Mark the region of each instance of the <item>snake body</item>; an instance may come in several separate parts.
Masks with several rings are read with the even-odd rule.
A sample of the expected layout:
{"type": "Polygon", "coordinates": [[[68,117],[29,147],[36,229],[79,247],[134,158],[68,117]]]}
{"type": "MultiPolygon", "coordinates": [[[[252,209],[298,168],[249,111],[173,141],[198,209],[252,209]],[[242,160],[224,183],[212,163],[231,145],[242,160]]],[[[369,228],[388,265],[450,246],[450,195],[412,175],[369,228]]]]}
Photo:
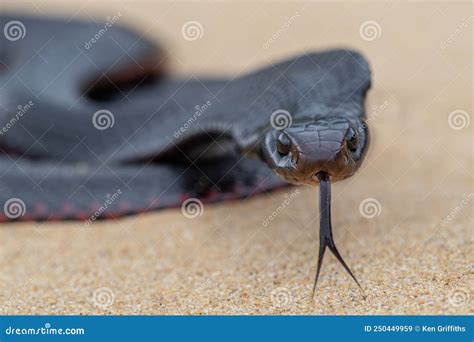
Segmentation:
{"type": "Polygon", "coordinates": [[[167,50],[134,32],[116,25],[55,19],[12,16],[0,16],[0,25],[5,34],[0,41],[0,201],[6,205],[1,220],[32,220],[78,219],[114,217],[167,207],[179,206],[188,198],[198,198],[204,202],[242,198],[288,184],[317,184],[321,181],[315,174],[326,174],[331,182],[352,176],[362,162],[369,142],[364,116],[364,99],[370,84],[370,69],[363,56],[353,50],[341,49],[303,54],[232,79],[206,79],[201,77],[175,78],[166,69],[167,50]],[[19,21],[25,30],[19,39],[7,36],[7,28],[19,21]],[[8,212],[12,199],[20,203],[20,214],[8,212]]]}

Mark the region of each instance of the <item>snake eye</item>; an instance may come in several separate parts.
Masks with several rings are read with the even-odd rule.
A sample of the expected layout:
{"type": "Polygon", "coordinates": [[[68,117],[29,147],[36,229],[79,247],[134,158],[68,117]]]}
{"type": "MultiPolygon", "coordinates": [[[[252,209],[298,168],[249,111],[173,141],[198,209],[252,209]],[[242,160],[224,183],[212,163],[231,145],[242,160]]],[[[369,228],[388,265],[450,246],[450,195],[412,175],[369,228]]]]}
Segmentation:
{"type": "Polygon", "coordinates": [[[277,139],[277,150],[280,155],[287,155],[290,151],[291,143],[289,138],[284,132],[280,133],[277,139]]]}
{"type": "Polygon", "coordinates": [[[346,135],[346,140],[347,146],[351,152],[355,152],[357,149],[359,142],[359,137],[356,131],[352,128],[350,128],[346,135]]]}

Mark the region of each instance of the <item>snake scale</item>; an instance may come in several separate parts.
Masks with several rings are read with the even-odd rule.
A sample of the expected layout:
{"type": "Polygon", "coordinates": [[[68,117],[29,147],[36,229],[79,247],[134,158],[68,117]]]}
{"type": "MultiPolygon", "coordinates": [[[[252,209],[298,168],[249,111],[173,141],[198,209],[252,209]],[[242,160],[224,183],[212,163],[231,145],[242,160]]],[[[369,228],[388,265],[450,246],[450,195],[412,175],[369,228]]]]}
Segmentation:
{"type": "Polygon", "coordinates": [[[361,165],[369,144],[368,129],[364,119],[364,100],[370,85],[370,68],[362,55],[347,48],[308,53],[285,60],[232,79],[198,77],[176,78],[166,68],[167,49],[126,28],[90,22],[20,16],[0,16],[0,28],[5,28],[0,43],[0,201],[4,206],[0,220],[55,220],[117,217],[162,208],[180,206],[187,199],[198,198],[204,203],[246,197],[293,183],[320,186],[320,249],[317,273],[318,278],[325,249],[329,248],[355,279],[337,250],[332,237],[330,214],[330,183],[350,177],[361,165]],[[108,207],[101,212],[105,201],[108,207]]]}

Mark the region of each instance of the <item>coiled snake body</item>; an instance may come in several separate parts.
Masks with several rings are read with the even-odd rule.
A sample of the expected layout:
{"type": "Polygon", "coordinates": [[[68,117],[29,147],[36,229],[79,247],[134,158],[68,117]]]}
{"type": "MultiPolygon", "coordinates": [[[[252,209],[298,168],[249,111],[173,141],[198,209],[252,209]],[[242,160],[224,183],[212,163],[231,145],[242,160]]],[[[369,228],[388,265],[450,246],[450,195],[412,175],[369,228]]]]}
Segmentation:
{"type": "Polygon", "coordinates": [[[198,198],[205,202],[245,197],[290,183],[301,184],[321,184],[321,240],[320,263],[326,246],[342,261],[332,240],[329,212],[329,182],[352,176],[363,160],[368,144],[368,135],[363,106],[365,95],[370,85],[370,72],[367,62],[359,53],[344,49],[302,55],[233,79],[172,78],[165,70],[166,50],[137,34],[121,27],[85,22],[12,16],[0,18],[0,26],[5,33],[0,42],[0,199],[5,208],[1,220],[25,220],[78,219],[113,217],[166,207],[179,206],[188,198],[198,198]],[[16,22],[24,31],[20,38],[9,36],[8,31],[16,22]]]}

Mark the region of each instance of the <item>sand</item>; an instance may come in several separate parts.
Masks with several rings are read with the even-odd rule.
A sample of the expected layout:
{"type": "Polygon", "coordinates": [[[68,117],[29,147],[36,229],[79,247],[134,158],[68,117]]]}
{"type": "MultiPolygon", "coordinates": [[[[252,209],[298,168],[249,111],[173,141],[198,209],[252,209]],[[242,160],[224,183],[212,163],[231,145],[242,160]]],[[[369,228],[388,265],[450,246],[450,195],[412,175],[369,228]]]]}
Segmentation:
{"type": "Polygon", "coordinates": [[[472,153],[472,114],[472,3],[338,2],[253,2],[234,4],[203,2],[41,2],[7,1],[3,7],[39,15],[54,14],[68,17],[103,18],[121,12],[121,21],[165,42],[173,70],[183,74],[224,74],[236,76],[264,64],[304,51],[337,46],[349,46],[360,50],[369,58],[374,74],[373,87],[368,96],[367,110],[373,135],[371,150],[360,172],[350,179],[333,185],[333,227],[339,250],[359,278],[363,288],[362,293],[332,256],[327,254],[315,298],[310,300],[317,258],[318,238],[317,188],[290,188],[242,201],[205,206],[202,215],[193,219],[185,218],[179,209],[96,223],[88,227],[81,222],[4,224],[0,228],[0,314],[398,314],[472,314],[473,163],[472,153]],[[183,22],[197,20],[203,25],[203,38],[188,42],[180,35],[183,22]],[[361,24],[367,21],[377,22],[375,38],[359,33],[361,24]],[[286,196],[294,197],[267,227],[262,222],[285,202],[286,196]],[[373,203],[375,212],[360,210],[361,203],[373,203]]]}

